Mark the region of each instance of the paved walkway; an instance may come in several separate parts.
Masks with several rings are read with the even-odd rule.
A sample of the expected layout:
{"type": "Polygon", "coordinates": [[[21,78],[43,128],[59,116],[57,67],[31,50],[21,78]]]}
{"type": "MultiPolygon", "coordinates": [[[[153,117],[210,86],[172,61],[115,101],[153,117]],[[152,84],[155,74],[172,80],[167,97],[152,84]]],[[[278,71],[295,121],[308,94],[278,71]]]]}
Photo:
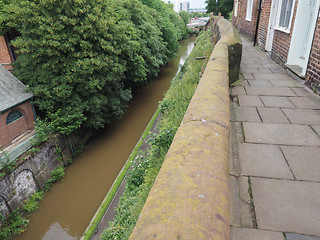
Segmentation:
{"type": "Polygon", "coordinates": [[[256,48],[252,47],[252,43],[243,38],[243,52],[241,68],[243,80],[235,87],[231,89],[231,94],[234,98],[231,107],[231,127],[230,182],[232,200],[231,207],[231,240],[320,240],[320,99],[295,80],[289,76],[263,52],[256,48]]]}

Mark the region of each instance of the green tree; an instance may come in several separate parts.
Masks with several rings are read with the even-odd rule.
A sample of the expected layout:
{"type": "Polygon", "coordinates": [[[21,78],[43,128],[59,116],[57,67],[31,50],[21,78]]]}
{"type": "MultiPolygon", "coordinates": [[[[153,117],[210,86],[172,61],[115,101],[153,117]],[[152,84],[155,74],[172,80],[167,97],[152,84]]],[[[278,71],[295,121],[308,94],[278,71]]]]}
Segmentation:
{"type": "Polygon", "coordinates": [[[191,14],[189,12],[185,11],[181,11],[180,10],[179,15],[183,21],[186,26],[189,22],[189,18],[190,20],[191,14]]]}
{"type": "Polygon", "coordinates": [[[97,129],[103,127],[114,119],[120,118],[123,114],[128,102],[131,98],[131,88],[143,84],[151,77],[157,75],[160,66],[166,63],[175,53],[178,48],[178,41],[186,31],[183,22],[172,9],[160,0],[149,0],[149,5],[136,0],[10,0],[11,4],[4,6],[0,19],[0,25],[1,29],[14,28],[20,32],[21,36],[15,39],[12,44],[19,49],[19,56],[15,64],[15,74],[35,94],[35,104],[53,125],[54,130],[65,134],[69,134],[81,126],[90,127],[97,129]]]}
{"type": "MultiPolygon", "coordinates": [[[[232,11],[233,7],[233,0],[218,0],[218,12],[219,12],[224,16],[227,18],[228,17],[230,12],[232,11]]],[[[207,5],[206,8],[208,13],[213,12],[215,15],[216,13],[216,0],[206,0],[207,5]]]]}

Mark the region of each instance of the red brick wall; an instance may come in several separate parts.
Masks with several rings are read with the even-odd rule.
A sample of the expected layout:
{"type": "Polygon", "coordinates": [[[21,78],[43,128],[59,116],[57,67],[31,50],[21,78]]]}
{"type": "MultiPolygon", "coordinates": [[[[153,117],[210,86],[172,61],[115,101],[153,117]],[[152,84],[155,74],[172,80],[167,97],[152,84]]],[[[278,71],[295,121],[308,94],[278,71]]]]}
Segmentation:
{"type": "Polygon", "coordinates": [[[11,70],[12,67],[9,65],[8,64],[13,62],[10,56],[9,52],[4,36],[1,36],[0,34],[0,64],[3,64],[4,67],[11,70]]]}
{"type": "Polygon", "coordinates": [[[1,147],[5,147],[11,144],[12,140],[26,131],[30,129],[33,129],[35,125],[35,120],[34,115],[31,104],[31,101],[27,101],[1,114],[0,115],[0,143],[1,147]],[[16,109],[19,110],[24,116],[24,117],[6,126],[6,122],[7,116],[11,111],[16,109]]]}
{"type": "Polygon", "coordinates": [[[253,0],[253,4],[252,17],[251,21],[246,21],[247,0],[239,0],[238,7],[238,13],[237,17],[233,17],[232,22],[235,27],[239,30],[239,32],[246,36],[251,40],[252,40],[253,42],[255,33],[256,27],[257,18],[258,10],[258,0],[253,0]]]}
{"type": "Polygon", "coordinates": [[[269,22],[270,12],[272,1],[273,0],[266,0],[262,1],[262,7],[260,15],[260,20],[258,32],[258,45],[263,49],[265,49],[266,40],[268,31],[268,26],[269,22]]]}
{"type": "Polygon", "coordinates": [[[318,17],[316,28],[315,32],[312,46],[310,54],[309,61],[306,74],[306,85],[313,90],[317,92],[317,94],[320,94],[320,18],[318,17]]]}
{"type": "Polygon", "coordinates": [[[271,58],[274,60],[283,67],[285,68],[285,64],[287,61],[288,54],[290,46],[293,28],[294,26],[295,17],[298,3],[298,0],[296,0],[294,8],[294,10],[291,25],[290,33],[286,33],[282,31],[276,30],[274,31],[274,35],[272,48],[271,53],[271,58]]]}

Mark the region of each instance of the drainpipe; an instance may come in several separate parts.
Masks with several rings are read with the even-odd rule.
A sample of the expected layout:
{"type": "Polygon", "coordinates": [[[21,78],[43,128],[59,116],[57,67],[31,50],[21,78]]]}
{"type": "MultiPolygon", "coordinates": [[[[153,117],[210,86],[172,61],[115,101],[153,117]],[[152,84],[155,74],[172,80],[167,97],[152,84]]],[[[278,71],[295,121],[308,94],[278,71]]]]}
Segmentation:
{"type": "Polygon", "coordinates": [[[254,39],[254,43],[253,46],[256,46],[257,40],[258,31],[260,19],[260,16],[262,8],[262,0],[259,0],[258,13],[256,27],[255,35],[254,39]]]}

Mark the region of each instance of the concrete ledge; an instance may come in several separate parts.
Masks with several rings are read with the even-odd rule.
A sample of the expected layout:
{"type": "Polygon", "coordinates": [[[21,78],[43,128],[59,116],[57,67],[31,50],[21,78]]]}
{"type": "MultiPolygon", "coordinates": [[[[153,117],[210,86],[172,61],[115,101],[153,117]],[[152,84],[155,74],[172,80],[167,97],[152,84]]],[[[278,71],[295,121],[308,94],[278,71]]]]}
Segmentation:
{"type": "Polygon", "coordinates": [[[130,239],[134,240],[155,239],[198,239],[229,240],[230,234],[228,167],[229,139],[229,86],[230,47],[242,43],[236,37],[230,23],[220,18],[215,20],[221,37],[217,43],[186,113],[165,159],[162,167],[145,204],[130,239]]]}

